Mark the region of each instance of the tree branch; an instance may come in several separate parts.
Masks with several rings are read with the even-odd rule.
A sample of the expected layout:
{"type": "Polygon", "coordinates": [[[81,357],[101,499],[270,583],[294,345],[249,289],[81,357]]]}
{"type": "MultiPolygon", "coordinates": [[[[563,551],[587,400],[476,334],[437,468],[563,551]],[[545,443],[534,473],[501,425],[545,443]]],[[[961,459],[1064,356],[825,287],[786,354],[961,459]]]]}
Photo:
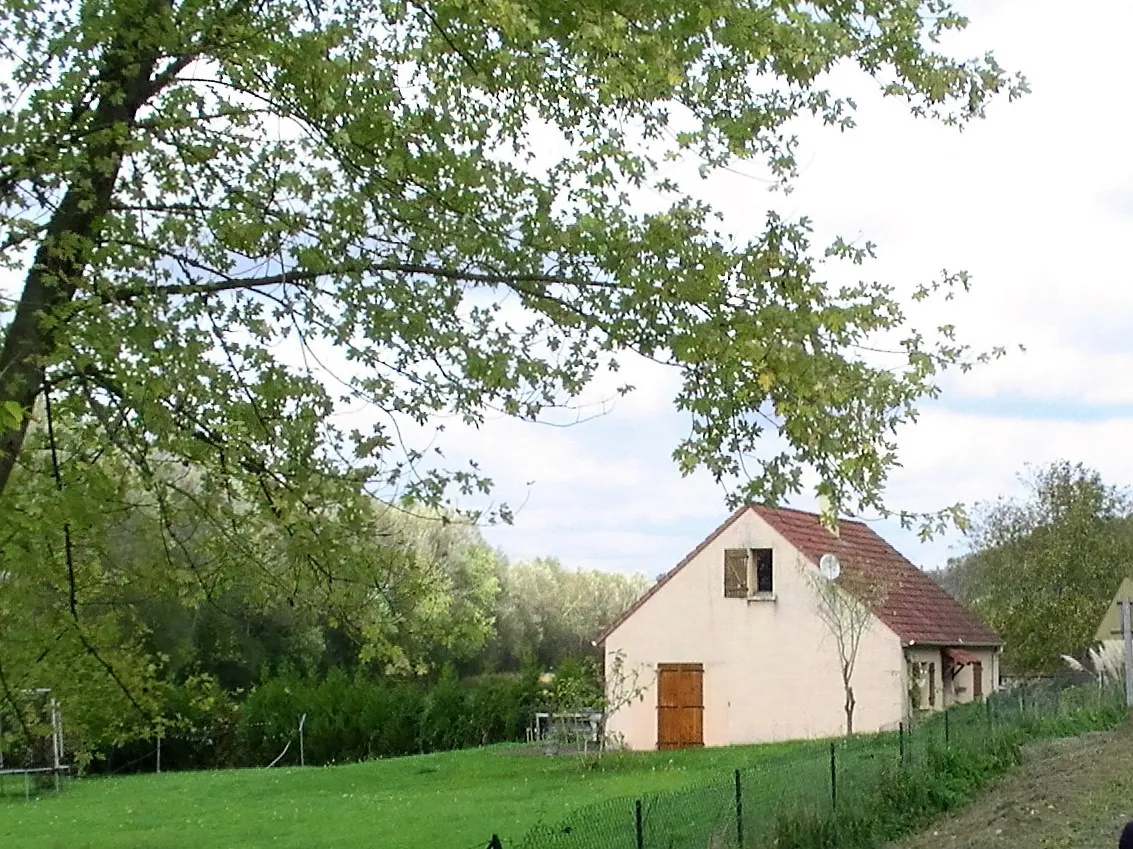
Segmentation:
{"type": "Polygon", "coordinates": [[[616,284],[551,275],[484,273],[424,264],[402,263],[357,263],[321,270],[307,270],[287,271],[272,275],[252,277],[232,277],[210,282],[173,284],[151,287],[124,287],[111,295],[112,300],[124,303],[146,294],[169,296],[190,296],[216,294],[232,291],[247,290],[290,284],[301,284],[336,275],[393,273],[398,274],[416,274],[451,280],[494,285],[534,284],[571,286],[575,287],[612,286],[616,284]]]}

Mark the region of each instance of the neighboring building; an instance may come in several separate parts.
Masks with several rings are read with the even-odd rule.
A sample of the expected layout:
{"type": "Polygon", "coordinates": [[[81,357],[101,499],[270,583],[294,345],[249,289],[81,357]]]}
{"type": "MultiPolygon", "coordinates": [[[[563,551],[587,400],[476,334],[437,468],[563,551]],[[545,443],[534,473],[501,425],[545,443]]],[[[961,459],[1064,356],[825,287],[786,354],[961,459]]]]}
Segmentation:
{"type": "Polygon", "coordinates": [[[837,585],[880,587],[860,642],[852,683],[856,701],[854,732],[894,729],[911,710],[930,710],[976,699],[997,688],[1000,638],[862,522],[841,521],[836,535],[824,528],[816,514],[754,506],[740,508],[595,640],[602,646],[607,671],[620,653],[622,669],[639,673],[643,696],[611,712],[606,729],[634,749],[750,743],[839,735],[845,731],[844,697],[837,646],[830,629],[819,616],[817,565],[823,554],[833,553],[842,565],[837,585]]]}

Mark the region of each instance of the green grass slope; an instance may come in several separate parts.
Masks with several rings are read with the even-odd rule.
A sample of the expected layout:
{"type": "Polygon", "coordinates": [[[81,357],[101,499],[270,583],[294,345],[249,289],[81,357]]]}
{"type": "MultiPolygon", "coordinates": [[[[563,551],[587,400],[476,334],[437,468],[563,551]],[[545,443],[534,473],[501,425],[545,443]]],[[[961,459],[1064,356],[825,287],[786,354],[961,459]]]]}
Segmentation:
{"type": "Polygon", "coordinates": [[[7,849],[225,849],[232,847],[295,849],[383,847],[467,849],[498,833],[510,848],[536,823],[553,823],[583,805],[614,797],[660,792],[713,780],[727,780],[733,769],[812,752],[820,759],[824,743],[797,743],[666,752],[628,753],[608,756],[597,769],[576,757],[521,754],[511,745],[321,768],[240,770],[84,779],[71,782],[61,794],[47,794],[30,802],[15,794],[19,779],[5,779],[9,795],[0,800],[0,847],[7,849]]]}

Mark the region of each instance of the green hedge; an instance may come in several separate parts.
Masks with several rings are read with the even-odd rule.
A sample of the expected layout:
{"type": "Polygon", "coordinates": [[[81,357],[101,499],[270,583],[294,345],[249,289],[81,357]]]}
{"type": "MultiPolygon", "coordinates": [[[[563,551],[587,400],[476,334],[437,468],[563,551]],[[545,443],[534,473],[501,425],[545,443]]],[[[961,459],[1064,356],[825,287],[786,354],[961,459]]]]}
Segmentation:
{"type": "Polygon", "coordinates": [[[430,687],[414,682],[350,677],[337,669],[320,680],[287,676],[273,679],[252,692],[242,706],[239,727],[243,760],[249,764],[267,763],[279,754],[288,739],[295,741],[298,717],[306,713],[304,732],[304,757],[307,764],[329,764],[451,749],[522,739],[539,694],[537,676],[483,678],[475,683],[461,682],[448,672],[430,687]]]}
{"type": "MultiPolygon", "coordinates": [[[[492,675],[461,681],[448,671],[433,682],[351,675],[343,670],[333,670],[320,679],[286,671],[256,687],[240,701],[227,697],[212,714],[194,713],[191,732],[173,727],[161,738],[163,770],[257,766],[269,764],[290,745],[280,764],[300,763],[299,718],[305,714],[301,756],[307,765],[324,765],[522,740],[532,715],[549,697],[540,689],[538,669],[515,675],[492,675]]],[[[156,770],[156,737],[119,746],[94,762],[90,771],[97,774],[156,770]]]]}

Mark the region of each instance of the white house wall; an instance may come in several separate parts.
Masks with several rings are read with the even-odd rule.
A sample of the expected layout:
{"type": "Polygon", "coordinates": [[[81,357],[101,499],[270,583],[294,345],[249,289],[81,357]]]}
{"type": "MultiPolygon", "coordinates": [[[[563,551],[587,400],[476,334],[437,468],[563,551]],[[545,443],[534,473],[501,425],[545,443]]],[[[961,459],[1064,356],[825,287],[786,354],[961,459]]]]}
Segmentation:
{"type": "MultiPolygon", "coordinates": [[[[816,614],[818,598],[806,575],[817,570],[759,516],[746,511],[606,638],[606,669],[610,669],[618,652],[623,653],[625,669],[639,669],[642,698],[612,713],[607,728],[635,750],[657,747],[656,668],[658,663],[702,663],[704,668],[704,744],[709,746],[831,736],[844,732],[843,692],[835,640],[816,614]],[[723,597],[724,551],[731,548],[772,548],[775,601],[754,601],[723,597]]],[[[900,640],[876,618],[863,636],[852,681],[856,698],[855,731],[895,728],[902,717],[904,664],[900,640]]]]}
{"type": "MultiPolygon", "coordinates": [[[[909,663],[933,663],[935,668],[934,680],[935,688],[934,708],[939,709],[955,704],[970,702],[974,699],[973,670],[972,665],[964,665],[953,679],[951,687],[945,687],[943,679],[943,669],[945,662],[943,655],[943,647],[934,645],[907,646],[905,653],[909,663]]],[[[994,648],[957,646],[977,657],[981,664],[982,692],[985,697],[998,689],[999,673],[999,652],[994,648]]],[[[921,708],[928,709],[927,690],[925,690],[921,708]]]]}

